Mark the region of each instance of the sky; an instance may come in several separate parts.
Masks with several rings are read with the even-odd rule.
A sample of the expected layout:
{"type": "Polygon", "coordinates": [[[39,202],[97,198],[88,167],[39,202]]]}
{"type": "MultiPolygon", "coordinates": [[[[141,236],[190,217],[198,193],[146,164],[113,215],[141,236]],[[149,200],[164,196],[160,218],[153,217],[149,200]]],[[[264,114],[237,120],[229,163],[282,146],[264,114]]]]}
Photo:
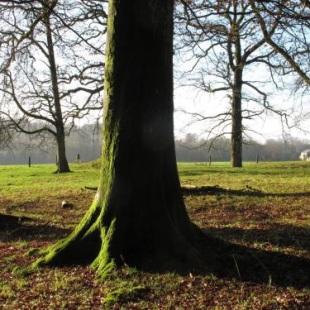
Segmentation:
{"type": "MultiPolygon", "coordinates": [[[[308,100],[304,98],[303,107],[303,111],[301,105],[300,98],[295,99],[287,94],[284,95],[278,94],[272,99],[275,106],[282,107],[286,107],[290,118],[289,124],[293,128],[288,128],[281,120],[280,116],[270,113],[264,113],[257,119],[248,121],[244,121],[245,125],[254,130],[247,133],[255,140],[262,143],[269,139],[280,140],[289,136],[303,140],[310,140],[310,119],[305,117],[308,100]],[[294,125],[295,118],[300,119],[300,113],[305,119],[300,123],[301,129],[294,125]],[[295,106],[295,111],[292,110],[292,104],[296,99],[295,106]]],[[[198,113],[203,115],[214,114],[222,112],[228,109],[228,101],[226,95],[216,96],[207,94],[188,88],[175,88],[174,97],[175,112],[174,116],[175,134],[177,139],[185,137],[187,133],[195,133],[200,136],[207,137],[206,133],[206,128],[213,125],[211,121],[193,122],[193,117],[182,110],[198,113]]],[[[222,133],[225,129],[218,129],[218,133],[222,133]]],[[[226,130],[230,130],[230,125],[226,130]]]]}

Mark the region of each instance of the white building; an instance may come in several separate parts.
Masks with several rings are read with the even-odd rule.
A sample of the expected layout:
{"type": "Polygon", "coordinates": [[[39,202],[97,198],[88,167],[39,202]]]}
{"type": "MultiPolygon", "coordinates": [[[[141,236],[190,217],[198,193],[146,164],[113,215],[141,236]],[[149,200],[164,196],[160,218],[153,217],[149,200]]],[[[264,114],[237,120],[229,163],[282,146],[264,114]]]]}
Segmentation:
{"type": "Polygon", "coordinates": [[[310,149],[308,149],[303,151],[302,151],[300,155],[300,159],[304,161],[310,161],[310,149]]]}

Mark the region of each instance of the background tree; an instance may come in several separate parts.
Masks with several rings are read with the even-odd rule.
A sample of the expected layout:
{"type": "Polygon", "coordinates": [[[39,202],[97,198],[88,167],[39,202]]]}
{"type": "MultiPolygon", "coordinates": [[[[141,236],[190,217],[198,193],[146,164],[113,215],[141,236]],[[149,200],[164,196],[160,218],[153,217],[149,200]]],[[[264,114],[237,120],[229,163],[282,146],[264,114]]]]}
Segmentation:
{"type": "Polygon", "coordinates": [[[2,149],[9,148],[11,142],[13,138],[13,134],[12,130],[6,120],[5,120],[0,117],[0,148],[2,149]]]}
{"type": "MultiPolygon", "coordinates": [[[[307,31],[304,24],[295,21],[291,13],[291,21],[283,15],[286,5],[277,1],[277,6],[262,1],[255,5],[256,1],[182,1],[184,5],[184,12],[178,12],[178,31],[181,36],[178,47],[182,49],[192,65],[191,71],[184,74],[187,84],[209,93],[224,93],[227,97],[223,100],[226,105],[225,110],[208,117],[198,113],[194,115],[199,120],[208,120],[211,125],[210,130],[211,134],[220,127],[220,135],[231,133],[231,163],[233,167],[242,167],[242,151],[243,135],[246,129],[245,121],[251,120],[259,116],[267,110],[277,113],[286,121],[289,113],[283,106],[278,107],[273,103],[275,92],[284,90],[284,81],[289,83],[292,71],[292,64],[283,62],[279,54],[279,50],[267,42],[279,41],[288,42],[292,39],[290,32],[303,32],[305,37],[300,37],[299,42],[295,41],[295,50],[306,52],[304,46],[309,46],[305,35],[307,31]],[[265,31],[260,31],[259,25],[269,25],[265,31]],[[227,125],[231,123],[231,130],[227,130],[227,125]]],[[[293,51],[288,48],[288,54],[293,51]]],[[[214,110],[220,110],[215,105],[214,110]]]]}
{"type": "Polygon", "coordinates": [[[15,5],[2,4],[1,9],[3,30],[1,34],[3,39],[7,43],[2,46],[3,60],[1,72],[3,80],[0,90],[3,94],[2,101],[8,108],[2,111],[2,115],[13,124],[18,131],[30,134],[47,133],[53,137],[57,143],[58,153],[58,172],[65,172],[69,171],[65,147],[65,137],[78,119],[85,117],[92,111],[101,111],[101,92],[103,88],[103,48],[104,40],[103,33],[106,17],[102,1],[33,1],[15,5]],[[42,126],[30,131],[30,122],[39,120],[42,126]],[[69,131],[65,132],[65,124],[69,125],[69,131]],[[13,115],[12,111],[19,111],[13,115]]]}
{"type": "Polygon", "coordinates": [[[104,114],[104,140],[100,186],[92,205],[84,218],[69,237],[53,246],[39,264],[58,264],[82,262],[88,262],[101,273],[109,266],[126,264],[140,267],[151,266],[155,268],[164,268],[197,264],[200,260],[200,256],[196,248],[197,230],[189,220],[181,194],[175,156],[173,128],[173,79],[172,68],[173,0],[110,0],[109,5],[108,36],[106,56],[104,114]]]}

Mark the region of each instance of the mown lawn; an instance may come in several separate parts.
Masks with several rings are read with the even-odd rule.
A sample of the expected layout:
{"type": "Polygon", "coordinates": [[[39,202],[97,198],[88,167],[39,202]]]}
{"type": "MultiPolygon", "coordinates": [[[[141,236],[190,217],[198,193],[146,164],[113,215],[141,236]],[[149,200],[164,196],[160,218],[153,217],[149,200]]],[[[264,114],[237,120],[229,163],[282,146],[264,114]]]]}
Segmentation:
{"type": "Polygon", "coordinates": [[[27,272],[26,268],[35,260],[38,254],[31,255],[33,247],[42,249],[68,234],[83,215],[92,201],[98,181],[99,171],[96,164],[71,164],[72,173],[61,175],[53,174],[55,165],[13,166],[0,166],[0,309],[310,309],[310,163],[294,162],[277,163],[245,163],[243,168],[233,169],[226,163],[179,163],[179,171],[186,205],[191,218],[210,237],[204,247],[207,258],[206,269],[187,274],[143,272],[128,268],[122,269],[103,281],[98,280],[92,270],[84,266],[75,266],[60,268],[48,268],[27,272]],[[63,199],[70,203],[70,208],[61,208],[63,199]],[[210,251],[216,246],[218,251],[210,251]]]}

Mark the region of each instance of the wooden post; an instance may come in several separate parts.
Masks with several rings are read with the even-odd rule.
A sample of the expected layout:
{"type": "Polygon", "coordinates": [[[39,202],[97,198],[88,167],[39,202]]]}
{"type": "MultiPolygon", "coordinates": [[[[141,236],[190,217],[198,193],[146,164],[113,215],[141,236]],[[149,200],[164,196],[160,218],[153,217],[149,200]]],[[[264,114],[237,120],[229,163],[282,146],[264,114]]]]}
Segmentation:
{"type": "Polygon", "coordinates": [[[210,154],[209,156],[209,166],[211,166],[212,160],[212,156],[210,154]]]}
{"type": "Polygon", "coordinates": [[[257,153],[256,158],[256,163],[259,163],[259,153],[257,153]]]}
{"type": "Polygon", "coordinates": [[[28,161],[28,166],[31,167],[31,156],[29,156],[28,161]]]}

